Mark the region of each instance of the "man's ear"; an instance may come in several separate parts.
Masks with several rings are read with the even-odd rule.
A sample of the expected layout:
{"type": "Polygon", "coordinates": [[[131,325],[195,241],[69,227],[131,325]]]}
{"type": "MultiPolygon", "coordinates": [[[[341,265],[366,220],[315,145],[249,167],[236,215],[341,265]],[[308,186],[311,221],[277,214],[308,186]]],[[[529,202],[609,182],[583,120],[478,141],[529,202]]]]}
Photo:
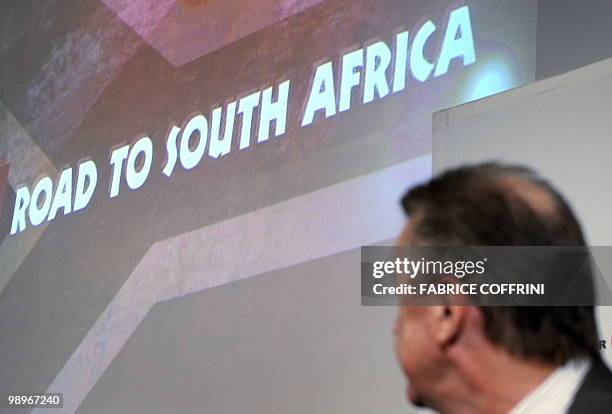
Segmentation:
{"type": "Polygon", "coordinates": [[[469,306],[445,305],[437,306],[434,313],[435,323],[437,327],[435,336],[437,345],[442,349],[446,349],[456,343],[465,328],[466,321],[468,316],[469,306]]]}

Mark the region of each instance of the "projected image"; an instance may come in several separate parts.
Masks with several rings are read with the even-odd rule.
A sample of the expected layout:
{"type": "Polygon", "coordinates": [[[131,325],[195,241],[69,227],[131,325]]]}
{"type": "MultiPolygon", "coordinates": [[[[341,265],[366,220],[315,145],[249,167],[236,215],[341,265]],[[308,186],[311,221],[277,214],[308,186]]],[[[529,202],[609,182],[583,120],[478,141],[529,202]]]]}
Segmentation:
{"type": "MultiPolygon", "coordinates": [[[[373,0],[267,0],[259,2],[187,1],[60,0],[53,3],[15,2],[1,6],[0,67],[0,326],[12,334],[0,337],[1,360],[0,393],[21,390],[64,393],[62,412],[107,412],[111,399],[120,411],[141,412],[139,394],[156,395],[145,381],[138,390],[104,385],[122,383],[111,368],[120,355],[142,367],[153,367],[155,347],[133,350],[129,343],[142,344],[141,334],[165,343],[169,362],[201,340],[224,345],[225,333],[210,319],[200,318],[195,310],[183,309],[185,295],[234,295],[232,285],[246,301],[258,288],[250,284],[266,273],[275,279],[360,246],[394,238],[404,218],[396,203],[401,191],[431,175],[431,113],[534,81],[535,7],[531,1],[511,1],[373,0]],[[181,346],[173,347],[156,335],[165,333],[171,307],[181,346]]],[[[226,380],[219,367],[206,358],[181,370],[185,378],[220,376],[216,386],[226,380]]],[[[184,411],[193,411],[198,390],[188,388],[184,411]]],[[[249,342],[247,332],[255,335],[260,319],[249,319],[242,341],[249,342]]],[[[220,394],[211,393],[210,411],[223,412],[220,394]]],[[[175,386],[167,385],[167,402],[180,398],[175,386]]],[[[226,305],[223,311],[243,316],[249,310],[226,305]]],[[[152,401],[149,413],[171,409],[152,401]]],[[[334,410],[332,395],[325,400],[323,411],[334,410]]],[[[238,357],[242,350],[228,346],[229,358],[238,357]]],[[[329,372],[330,378],[343,377],[340,369],[329,372]]],[[[265,398],[259,411],[271,412],[265,398]]],[[[311,296],[302,306],[317,306],[311,296]]]]}

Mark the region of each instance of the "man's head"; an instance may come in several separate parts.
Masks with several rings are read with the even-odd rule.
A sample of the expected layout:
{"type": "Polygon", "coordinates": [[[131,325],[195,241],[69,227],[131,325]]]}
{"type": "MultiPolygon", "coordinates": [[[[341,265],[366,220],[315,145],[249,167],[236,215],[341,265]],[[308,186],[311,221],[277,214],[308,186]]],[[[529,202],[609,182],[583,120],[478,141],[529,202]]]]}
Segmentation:
{"type": "MultiPolygon", "coordinates": [[[[401,365],[410,380],[410,398],[413,402],[434,405],[463,378],[452,369],[465,352],[490,350],[489,355],[503,355],[508,358],[541,365],[558,366],[573,358],[595,356],[597,351],[597,339],[593,307],[509,307],[429,306],[429,307],[402,307],[395,329],[397,350],[401,365]]],[[[585,246],[585,241],[580,225],[566,201],[551,185],[526,168],[489,163],[480,165],[455,169],[409,191],[402,199],[402,204],[410,219],[400,237],[399,245],[543,246],[585,246]]]]}

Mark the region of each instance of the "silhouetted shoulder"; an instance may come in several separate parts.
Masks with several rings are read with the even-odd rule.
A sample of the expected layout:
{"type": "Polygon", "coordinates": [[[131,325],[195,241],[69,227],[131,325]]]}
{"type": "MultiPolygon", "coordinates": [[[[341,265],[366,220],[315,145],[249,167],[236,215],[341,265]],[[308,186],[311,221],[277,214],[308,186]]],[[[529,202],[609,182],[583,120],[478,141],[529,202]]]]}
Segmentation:
{"type": "Polygon", "coordinates": [[[602,360],[599,359],[594,362],[583,383],[577,393],[573,403],[570,408],[569,414],[608,414],[612,412],[612,373],[602,360]]]}

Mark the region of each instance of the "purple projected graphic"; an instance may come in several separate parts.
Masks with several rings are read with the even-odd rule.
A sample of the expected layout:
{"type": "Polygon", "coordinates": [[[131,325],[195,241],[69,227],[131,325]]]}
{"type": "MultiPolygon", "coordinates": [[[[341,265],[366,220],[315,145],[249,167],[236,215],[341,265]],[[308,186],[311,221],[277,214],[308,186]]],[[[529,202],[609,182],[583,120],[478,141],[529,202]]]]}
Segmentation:
{"type": "MultiPolygon", "coordinates": [[[[435,64],[428,61],[425,52],[426,44],[436,31],[436,25],[429,20],[416,30],[412,44],[408,43],[410,31],[403,31],[396,34],[393,48],[381,41],[342,55],[340,74],[335,74],[332,60],[316,67],[309,94],[300,100],[305,103],[300,127],[310,127],[318,112],[323,112],[325,118],[330,118],[341,112],[350,111],[356,88],[363,89],[362,105],[369,104],[405,89],[408,72],[418,81],[425,82],[432,76],[436,78],[447,74],[451,63],[457,60],[465,67],[476,63],[476,52],[469,7],[463,6],[450,12],[435,64]],[[386,79],[389,71],[392,79],[391,83],[386,79]],[[336,87],[334,77],[340,78],[336,87]],[[339,97],[336,105],[336,89],[339,97]]],[[[261,143],[286,134],[288,109],[291,104],[289,100],[291,80],[287,80],[274,87],[269,87],[214,109],[210,118],[198,113],[186,122],[183,130],[176,125],[172,126],[165,145],[167,151],[163,174],[170,178],[178,161],[186,171],[200,165],[208,145],[208,157],[215,159],[231,154],[235,120],[238,114],[241,122],[239,150],[249,149],[251,142],[261,143]],[[223,135],[220,131],[222,116],[224,120],[223,135]],[[258,131],[253,133],[253,123],[258,124],[258,131]],[[260,115],[254,118],[256,108],[260,115]]],[[[69,167],[61,172],[55,184],[50,176],[41,177],[31,190],[26,186],[18,186],[10,233],[12,235],[25,230],[29,222],[33,227],[54,220],[61,209],[64,216],[86,208],[94,195],[98,179],[98,168],[92,159],[80,163],[76,169],[69,167]],[[75,189],[72,188],[73,175],[77,177],[75,189]]],[[[145,183],[151,170],[154,145],[147,135],[134,142],[115,149],[110,153],[111,177],[109,197],[113,198],[119,195],[124,170],[126,183],[130,190],[139,190],[145,183]]],[[[484,95],[491,86],[491,69],[485,74],[481,74],[477,93],[484,95]]],[[[512,84],[503,79],[498,82],[493,78],[493,87],[506,88],[512,84]]]]}
{"type": "MultiPolygon", "coordinates": [[[[12,333],[0,339],[0,391],[17,389],[64,393],[62,412],[177,411],[155,399],[145,411],[140,393],[162,398],[149,382],[160,376],[146,374],[140,389],[115,388],[117,357],[154,370],[159,344],[175,343],[185,356],[199,337],[212,341],[198,364],[182,367],[183,383],[198,384],[197,378],[223,378],[228,369],[208,359],[227,344],[222,335],[212,333],[224,319],[251,313],[229,309],[204,324],[203,316],[177,310],[179,338],[160,338],[167,330],[168,306],[183,307],[183,298],[242,293],[256,303],[268,290],[254,296],[240,283],[301,272],[355,248],[395,237],[404,220],[396,202],[406,187],[428,178],[431,172],[431,113],[533,81],[534,73],[535,6],[529,1],[506,1],[378,0],[266,0],[262,2],[203,0],[118,1],[114,0],[61,1],[50,4],[19,3],[2,5],[0,47],[0,201],[0,328],[12,333]],[[149,344],[135,352],[130,343],[149,344]]],[[[188,395],[206,394],[209,412],[237,412],[230,398],[219,403],[218,380],[188,395]]],[[[261,331],[266,323],[252,320],[239,335],[261,331]]],[[[255,354],[228,347],[228,358],[255,354]]],[[[327,374],[356,378],[339,368],[327,374]]],[[[342,349],[339,334],[328,349],[342,349]]],[[[263,337],[265,350],[279,342],[263,337]]],[[[189,397],[183,411],[195,411],[189,397]]],[[[264,405],[264,412],[288,410],[264,405]]],[[[236,342],[251,344],[254,339],[239,337],[236,342]]],[[[158,389],[176,390],[166,383],[158,389]]]]}
{"type": "Polygon", "coordinates": [[[287,18],[323,1],[324,0],[259,0],[255,8],[249,0],[238,1],[210,0],[102,0],[124,22],[136,32],[148,43],[159,52],[175,67],[183,65],[287,18]],[[203,41],[193,41],[199,38],[203,41]]]}

